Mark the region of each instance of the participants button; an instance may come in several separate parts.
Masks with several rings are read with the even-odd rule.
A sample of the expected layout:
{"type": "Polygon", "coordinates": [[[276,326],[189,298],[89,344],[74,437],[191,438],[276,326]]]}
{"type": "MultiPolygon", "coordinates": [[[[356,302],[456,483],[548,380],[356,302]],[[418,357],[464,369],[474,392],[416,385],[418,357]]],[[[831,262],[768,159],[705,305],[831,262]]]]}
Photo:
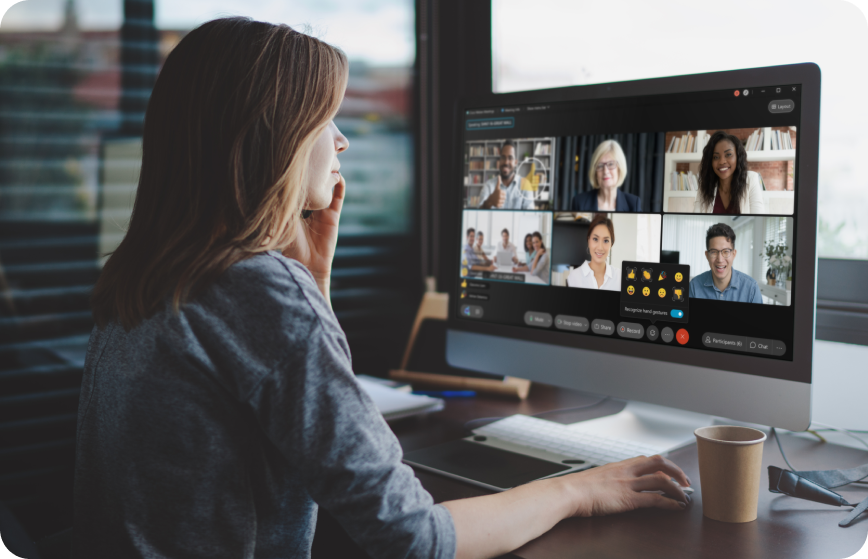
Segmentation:
{"type": "Polygon", "coordinates": [[[592,323],[591,327],[593,332],[596,334],[611,336],[615,331],[615,326],[612,321],[600,319],[595,319],[592,323]]]}
{"type": "Polygon", "coordinates": [[[581,317],[562,315],[557,315],[555,318],[555,325],[558,329],[582,332],[587,332],[590,325],[588,319],[581,317]]]}
{"type": "Polygon", "coordinates": [[[622,322],[617,325],[617,332],[619,336],[627,338],[637,339],[641,339],[645,334],[643,326],[636,323],[622,322]]]}
{"type": "Polygon", "coordinates": [[[747,345],[743,336],[731,335],[726,335],[711,333],[706,333],[702,335],[701,341],[705,347],[738,351],[745,351],[746,345],[747,345]]]}
{"type": "Polygon", "coordinates": [[[525,323],[532,326],[543,327],[547,328],[551,326],[553,322],[552,316],[547,313],[529,311],[524,314],[525,323]]]}

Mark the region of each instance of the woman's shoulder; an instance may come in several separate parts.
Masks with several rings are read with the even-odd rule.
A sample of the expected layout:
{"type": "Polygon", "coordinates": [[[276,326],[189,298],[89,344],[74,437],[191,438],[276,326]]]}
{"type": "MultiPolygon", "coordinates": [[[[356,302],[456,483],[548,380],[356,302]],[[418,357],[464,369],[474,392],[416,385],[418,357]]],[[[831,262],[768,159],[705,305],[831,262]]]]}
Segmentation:
{"type": "Polygon", "coordinates": [[[573,211],[587,211],[596,209],[594,202],[597,195],[597,190],[588,190],[588,191],[577,193],[573,199],[573,211]]]}
{"type": "Polygon", "coordinates": [[[328,306],[309,271],[299,262],[284,256],[275,250],[249,257],[231,266],[217,279],[201,300],[203,304],[235,307],[245,313],[265,317],[271,316],[275,317],[288,314],[301,319],[305,317],[312,321],[319,321],[319,317],[331,315],[328,306]]]}
{"type": "Polygon", "coordinates": [[[624,191],[619,188],[618,190],[619,196],[623,196],[623,198],[627,205],[628,211],[640,211],[641,199],[639,196],[629,193],[624,191]]]}

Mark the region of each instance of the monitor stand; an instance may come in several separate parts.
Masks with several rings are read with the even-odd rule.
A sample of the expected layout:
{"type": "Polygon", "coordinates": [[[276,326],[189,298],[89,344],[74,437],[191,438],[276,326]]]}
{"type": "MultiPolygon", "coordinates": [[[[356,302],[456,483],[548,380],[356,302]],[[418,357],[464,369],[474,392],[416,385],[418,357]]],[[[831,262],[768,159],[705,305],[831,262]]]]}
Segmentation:
{"type": "Polygon", "coordinates": [[[626,407],[621,411],[612,415],[583,421],[569,425],[570,429],[590,432],[596,435],[626,440],[673,450],[695,442],[694,430],[700,427],[712,425],[714,421],[713,416],[686,411],[668,407],[628,400],[626,407]]]}

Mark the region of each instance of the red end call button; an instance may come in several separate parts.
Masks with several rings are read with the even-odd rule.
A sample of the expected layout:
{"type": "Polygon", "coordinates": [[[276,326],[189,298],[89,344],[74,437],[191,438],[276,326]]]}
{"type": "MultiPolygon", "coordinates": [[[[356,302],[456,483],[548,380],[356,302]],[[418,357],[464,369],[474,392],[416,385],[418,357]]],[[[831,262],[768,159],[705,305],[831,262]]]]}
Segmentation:
{"type": "Polygon", "coordinates": [[[683,345],[687,343],[689,339],[689,332],[685,329],[679,329],[676,334],[676,339],[679,344],[683,345]]]}

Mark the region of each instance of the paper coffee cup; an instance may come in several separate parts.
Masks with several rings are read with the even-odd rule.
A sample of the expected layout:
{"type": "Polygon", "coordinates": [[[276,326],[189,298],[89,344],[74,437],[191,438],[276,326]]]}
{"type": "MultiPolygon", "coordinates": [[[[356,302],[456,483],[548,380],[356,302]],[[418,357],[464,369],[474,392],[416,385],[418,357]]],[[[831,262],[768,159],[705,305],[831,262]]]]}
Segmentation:
{"type": "Polygon", "coordinates": [[[701,497],[704,516],[714,520],[733,523],[749,522],[756,519],[762,469],[763,442],[767,439],[765,433],[756,429],[737,426],[709,426],[696,429],[694,433],[697,440],[701,486],[701,497]]]}

